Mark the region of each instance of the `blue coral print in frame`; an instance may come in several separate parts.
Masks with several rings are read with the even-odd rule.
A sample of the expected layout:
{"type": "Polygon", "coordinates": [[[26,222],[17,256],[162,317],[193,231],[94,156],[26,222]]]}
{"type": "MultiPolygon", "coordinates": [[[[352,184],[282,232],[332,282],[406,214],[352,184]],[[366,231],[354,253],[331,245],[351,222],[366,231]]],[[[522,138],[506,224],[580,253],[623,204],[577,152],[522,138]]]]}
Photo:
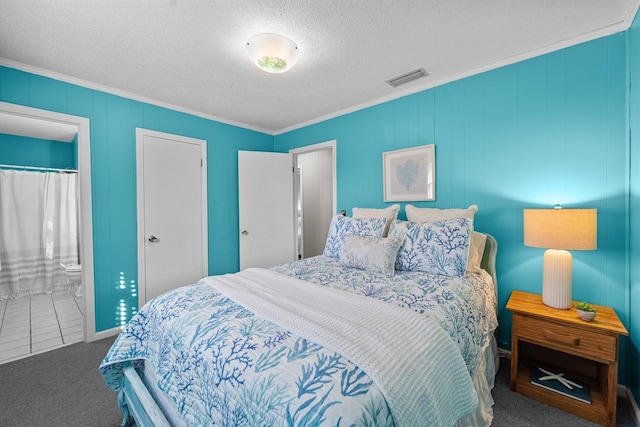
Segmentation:
{"type": "Polygon", "coordinates": [[[384,202],[401,201],[416,201],[435,200],[435,144],[416,147],[383,153],[383,175],[384,202]]]}

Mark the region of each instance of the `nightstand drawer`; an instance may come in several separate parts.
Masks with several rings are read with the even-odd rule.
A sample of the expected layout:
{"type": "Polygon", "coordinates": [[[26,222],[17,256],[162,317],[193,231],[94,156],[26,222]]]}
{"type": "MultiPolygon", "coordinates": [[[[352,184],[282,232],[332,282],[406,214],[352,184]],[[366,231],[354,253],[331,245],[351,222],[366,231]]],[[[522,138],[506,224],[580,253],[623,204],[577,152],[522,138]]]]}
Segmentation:
{"type": "Polygon", "coordinates": [[[513,333],[528,341],[554,348],[573,354],[594,360],[617,361],[617,344],[616,337],[596,332],[585,330],[568,325],[556,323],[551,321],[515,314],[513,318],[513,333]]]}

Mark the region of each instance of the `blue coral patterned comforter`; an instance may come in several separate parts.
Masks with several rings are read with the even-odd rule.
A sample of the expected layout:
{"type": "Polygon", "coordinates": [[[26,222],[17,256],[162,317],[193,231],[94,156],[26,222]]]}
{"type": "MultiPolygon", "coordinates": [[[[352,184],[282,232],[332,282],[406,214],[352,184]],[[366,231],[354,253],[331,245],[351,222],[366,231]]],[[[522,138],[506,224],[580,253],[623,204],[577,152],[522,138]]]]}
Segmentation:
{"type": "MultiPolygon", "coordinates": [[[[175,403],[182,418],[190,425],[296,425],[394,425],[393,416],[382,392],[367,373],[345,356],[256,315],[224,295],[214,287],[204,281],[197,284],[166,293],[147,304],[125,327],[99,369],[110,388],[119,391],[122,385],[121,364],[125,361],[147,361],[155,370],[159,386],[175,403]]],[[[469,372],[474,373],[481,350],[495,326],[494,292],[488,275],[472,275],[458,280],[417,273],[398,273],[394,278],[383,278],[363,271],[341,267],[333,260],[322,256],[274,268],[278,272],[323,285],[361,294],[408,309],[439,322],[456,344],[469,372]]]]}
{"type": "Polygon", "coordinates": [[[437,320],[458,345],[471,375],[475,374],[483,347],[487,345],[498,323],[496,310],[497,304],[496,290],[489,274],[483,270],[479,273],[468,274],[461,278],[455,278],[418,272],[396,271],[394,276],[387,277],[378,273],[342,266],[337,259],[319,256],[274,267],[274,271],[311,282],[368,296],[400,306],[437,320]]]}

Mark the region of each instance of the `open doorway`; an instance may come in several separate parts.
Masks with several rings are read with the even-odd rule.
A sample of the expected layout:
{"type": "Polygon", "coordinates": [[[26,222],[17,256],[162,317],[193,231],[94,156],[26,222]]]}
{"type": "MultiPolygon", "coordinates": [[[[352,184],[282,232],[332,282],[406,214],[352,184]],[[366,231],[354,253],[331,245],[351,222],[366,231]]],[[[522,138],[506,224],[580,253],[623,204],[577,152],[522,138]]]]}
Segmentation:
{"type": "Polygon", "coordinates": [[[332,216],[336,214],[336,149],[336,140],[303,147],[290,151],[294,156],[294,163],[297,167],[295,192],[296,196],[297,244],[298,259],[308,258],[322,254],[325,246],[327,234],[332,216]]]}
{"type": "MultiPolygon", "coordinates": [[[[42,140],[62,144],[69,144],[73,153],[73,167],[64,167],[62,171],[58,168],[32,167],[19,162],[12,162],[10,158],[0,158],[6,170],[16,169],[22,173],[45,174],[56,172],[68,172],[73,169],[78,172],[74,178],[76,188],[71,191],[72,185],[66,187],[68,192],[73,192],[79,207],[76,219],[79,238],[75,243],[77,247],[77,262],[71,262],[69,258],[60,263],[60,278],[69,284],[69,290],[61,290],[59,284],[48,286],[41,292],[35,288],[24,292],[30,297],[19,302],[28,308],[14,310],[24,316],[25,312],[29,314],[28,324],[25,329],[29,332],[26,344],[23,336],[16,334],[14,354],[4,354],[4,361],[12,360],[82,340],[89,341],[95,339],[95,320],[93,306],[93,256],[91,206],[91,185],[89,141],[89,120],[85,118],[0,102],[0,134],[11,135],[26,141],[42,140]],[[44,332],[34,341],[34,320],[37,328],[39,322],[53,330],[48,332],[51,336],[48,343],[44,342],[44,332]],[[57,339],[53,337],[55,329],[47,319],[48,314],[56,319],[57,328],[61,336],[57,339]],[[63,315],[63,310],[74,309],[78,311],[70,316],[63,315]],[[14,169],[10,166],[21,166],[14,169]]],[[[0,301],[0,308],[4,307],[6,321],[6,313],[9,308],[8,297],[0,301]]],[[[5,323],[0,333],[8,335],[5,323]]],[[[43,249],[46,256],[48,246],[43,249]]],[[[3,344],[3,349],[9,348],[3,344]]],[[[44,227],[46,233],[48,228],[44,227]]]]}

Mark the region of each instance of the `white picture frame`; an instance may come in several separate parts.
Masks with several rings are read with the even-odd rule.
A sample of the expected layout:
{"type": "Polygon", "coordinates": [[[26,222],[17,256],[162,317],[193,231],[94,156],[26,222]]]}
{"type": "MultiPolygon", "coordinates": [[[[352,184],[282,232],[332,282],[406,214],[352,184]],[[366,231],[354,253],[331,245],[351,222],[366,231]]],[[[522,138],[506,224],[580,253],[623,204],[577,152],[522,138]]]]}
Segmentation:
{"type": "Polygon", "coordinates": [[[407,149],[396,150],[383,153],[383,189],[385,202],[410,201],[435,201],[435,144],[431,144],[407,149]]]}

